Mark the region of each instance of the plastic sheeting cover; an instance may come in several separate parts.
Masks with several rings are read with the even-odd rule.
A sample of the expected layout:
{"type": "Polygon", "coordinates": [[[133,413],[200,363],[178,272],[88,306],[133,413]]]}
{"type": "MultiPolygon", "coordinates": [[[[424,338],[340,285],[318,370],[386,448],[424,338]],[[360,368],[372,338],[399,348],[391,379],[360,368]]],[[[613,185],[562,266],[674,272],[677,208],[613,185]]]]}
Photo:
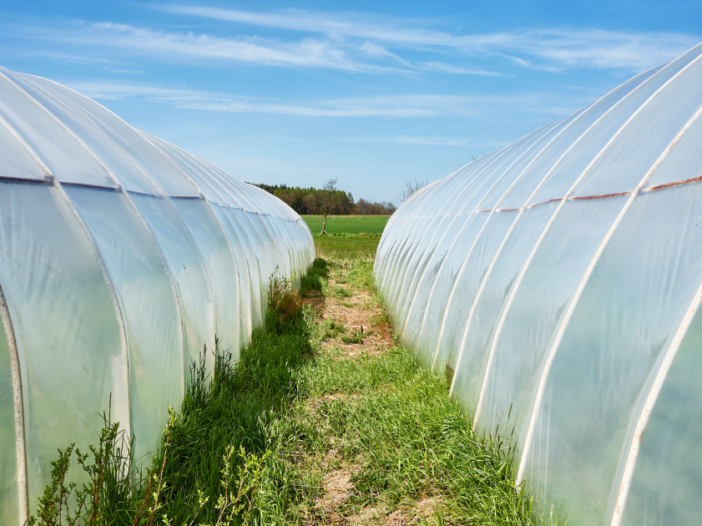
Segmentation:
{"type": "Polygon", "coordinates": [[[237,180],[203,160],[132,127],[104,107],[52,81],[0,69],[0,305],[3,323],[0,327],[0,522],[22,525],[49,480],[50,464],[59,449],[75,441],[82,450],[95,441],[102,422],[97,415],[110,409],[113,420],[136,437],[137,455],[142,457],[155,449],[165,424],[167,407],[180,404],[189,365],[206,347],[211,350],[216,337],[235,356],[264,316],[269,281],[274,273],[297,281],[315,256],[312,236],[302,219],[277,198],[237,180]]]}
{"type": "Polygon", "coordinates": [[[526,481],[545,520],[568,518],[568,524],[598,525],[641,524],[697,525],[702,479],[699,415],[702,396],[699,305],[702,301],[702,51],[701,44],[669,64],[638,75],[579,112],[472,163],[410,197],[389,221],[379,246],[373,275],[403,343],[414,350],[421,362],[448,376],[452,394],[473,418],[477,430],[513,434],[519,458],[517,482],[526,481]]]}

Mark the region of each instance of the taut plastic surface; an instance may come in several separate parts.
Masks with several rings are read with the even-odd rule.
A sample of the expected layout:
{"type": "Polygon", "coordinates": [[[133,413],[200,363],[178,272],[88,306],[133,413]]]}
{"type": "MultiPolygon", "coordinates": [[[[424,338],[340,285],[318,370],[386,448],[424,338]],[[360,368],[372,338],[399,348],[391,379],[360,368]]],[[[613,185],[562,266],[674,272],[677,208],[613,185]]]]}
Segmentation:
{"type": "Polygon", "coordinates": [[[667,65],[640,74],[582,110],[526,136],[502,150],[483,157],[413,195],[392,216],[381,239],[373,274],[402,342],[415,351],[420,361],[450,379],[452,396],[466,409],[478,431],[513,433],[519,461],[517,483],[526,482],[546,523],[567,517],[571,525],[698,524],[702,477],[700,406],[702,391],[699,306],[702,298],[702,43],[667,65]]]}
{"type": "Polygon", "coordinates": [[[207,347],[210,367],[215,336],[235,358],[265,315],[268,286],[273,274],[297,281],[315,257],[312,237],[303,220],[280,200],[232,177],[207,162],[148,134],[138,131],[95,102],[53,81],[0,69],[0,360],[0,523],[22,526],[46,486],[57,450],[75,442],[83,451],[97,440],[101,413],[111,410],[111,417],[136,438],[136,456],[147,459],[157,446],[166,420],[166,407],[180,405],[190,363],[207,347]]]}

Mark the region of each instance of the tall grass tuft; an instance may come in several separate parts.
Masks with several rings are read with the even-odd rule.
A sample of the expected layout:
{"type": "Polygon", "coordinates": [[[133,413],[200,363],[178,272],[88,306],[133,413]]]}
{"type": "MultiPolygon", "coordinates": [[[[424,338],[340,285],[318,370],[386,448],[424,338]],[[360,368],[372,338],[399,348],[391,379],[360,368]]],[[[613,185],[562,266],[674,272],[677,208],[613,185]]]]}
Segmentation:
{"type": "Polygon", "coordinates": [[[308,270],[307,274],[301,279],[301,284],[300,291],[302,295],[307,295],[313,291],[322,291],[323,286],[322,281],[328,277],[329,271],[327,263],[324,259],[316,258],[308,270]]]}

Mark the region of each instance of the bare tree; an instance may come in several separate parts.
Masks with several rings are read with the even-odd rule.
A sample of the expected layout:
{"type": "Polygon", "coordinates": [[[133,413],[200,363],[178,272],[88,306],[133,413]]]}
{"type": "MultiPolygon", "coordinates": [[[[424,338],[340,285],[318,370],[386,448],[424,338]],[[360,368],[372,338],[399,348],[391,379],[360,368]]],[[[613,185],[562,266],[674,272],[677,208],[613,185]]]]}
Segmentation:
{"type": "Polygon", "coordinates": [[[325,228],[326,228],[327,216],[334,213],[336,210],[338,205],[335,194],[338,190],[337,185],[338,179],[330,179],[325,182],[324,189],[320,191],[319,196],[318,205],[319,211],[324,217],[323,223],[320,235],[328,235],[325,228]]]}
{"type": "Polygon", "coordinates": [[[402,202],[406,201],[412,195],[423,188],[427,184],[415,178],[415,182],[409,181],[406,182],[406,189],[402,193],[400,198],[402,202]]]}

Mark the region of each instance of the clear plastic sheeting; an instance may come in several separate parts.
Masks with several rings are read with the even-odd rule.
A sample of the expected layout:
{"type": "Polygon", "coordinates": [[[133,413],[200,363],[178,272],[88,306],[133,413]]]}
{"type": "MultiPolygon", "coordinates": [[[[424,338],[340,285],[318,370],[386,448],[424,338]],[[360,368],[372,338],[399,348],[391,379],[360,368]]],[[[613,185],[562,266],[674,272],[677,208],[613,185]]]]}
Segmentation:
{"type": "Polygon", "coordinates": [[[649,420],[641,445],[622,521],[623,526],[638,526],[644,524],[698,524],[700,516],[700,496],[702,492],[702,475],[699,468],[702,463],[702,364],[702,314],[698,311],[677,353],[649,420]]]}
{"type": "Polygon", "coordinates": [[[157,442],[161,433],[152,423],[167,420],[167,409],[171,401],[181,397],[184,383],[183,356],[175,349],[182,349],[182,327],[178,305],[174,300],[174,291],[163,261],[147,228],[138,220],[124,193],[67,186],[66,192],[87,226],[96,244],[114,288],[123,316],[128,348],[130,407],[132,435],[137,438],[136,447],[137,459],[149,452],[149,445],[157,442]],[[161,349],[174,349],[171,353],[164,354],[161,349]]]}
{"type": "Polygon", "coordinates": [[[415,351],[420,361],[447,376],[453,397],[467,410],[479,432],[501,432],[514,438],[518,460],[517,483],[526,482],[546,523],[567,518],[572,525],[698,524],[702,471],[700,408],[702,393],[700,350],[702,326],[698,308],[702,300],[702,56],[702,43],[667,65],[640,74],[572,116],[541,129],[498,152],[483,157],[410,197],[389,221],[380,243],[374,270],[376,282],[403,343],[415,351]]]}
{"type": "Polygon", "coordinates": [[[127,363],[123,327],[110,285],[87,231],[61,190],[52,185],[6,182],[0,181],[0,280],[12,322],[21,367],[27,464],[30,503],[42,494],[57,448],[75,442],[83,451],[101,427],[98,415],[109,408],[112,393],[112,414],[116,420],[129,424],[129,396],[127,363]]]}
{"type": "Polygon", "coordinates": [[[20,498],[18,480],[17,450],[14,446],[16,442],[15,410],[12,371],[10,352],[5,331],[2,323],[0,322],[0,455],[0,521],[4,524],[12,524],[19,515],[20,498]]]}
{"type": "Polygon", "coordinates": [[[215,326],[214,304],[209,279],[200,253],[187,228],[169,200],[159,197],[130,194],[130,198],[146,222],[159,247],[161,253],[175,282],[180,300],[181,313],[184,335],[184,362],[186,373],[188,364],[197,358],[205,344],[210,349],[214,348],[215,326]]]}
{"type": "Polygon", "coordinates": [[[74,442],[83,450],[96,441],[102,421],[98,415],[107,411],[136,439],[137,457],[148,458],[157,446],[166,420],[166,408],[180,404],[190,364],[206,350],[210,368],[215,339],[235,357],[264,318],[269,283],[273,274],[297,282],[315,257],[312,237],[303,220],[280,200],[232,177],[202,159],[132,127],[105,108],[74,91],[50,81],[0,68],[0,285],[3,322],[0,326],[0,522],[19,526],[33,510],[48,481],[56,450],[74,442]]]}

